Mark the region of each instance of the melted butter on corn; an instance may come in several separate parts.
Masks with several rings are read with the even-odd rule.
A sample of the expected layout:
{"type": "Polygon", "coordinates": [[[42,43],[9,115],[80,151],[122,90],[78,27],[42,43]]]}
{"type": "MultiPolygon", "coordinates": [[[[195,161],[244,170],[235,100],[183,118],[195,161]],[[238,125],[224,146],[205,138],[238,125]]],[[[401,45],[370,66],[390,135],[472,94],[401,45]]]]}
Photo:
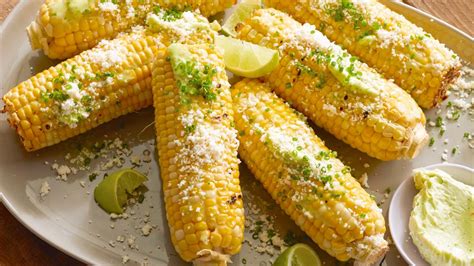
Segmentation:
{"type": "Polygon", "coordinates": [[[48,91],[45,86],[41,91],[41,99],[46,106],[41,110],[49,111],[49,116],[58,118],[58,121],[72,128],[76,128],[79,122],[88,118],[93,111],[100,110],[103,103],[111,100],[106,96],[100,96],[98,90],[116,85],[116,79],[124,76],[122,75],[116,75],[122,68],[126,69],[127,59],[134,53],[127,48],[131,40],[142,37],[144,33],[143,27],[136,27],[130,34],[116,40],[104,40],[100,42],[96,48],[79,55],[80,59],[91,63],[89,67],[79,66],[73,63],[64,63],[65,69],[60,71],[59,75],[49,81],[53,83],[54,91],[48,91]]]}
{"type": "Polygon", "coordinates": [[[238,178],[238,163],[237,152],[238,146],[237,133],[233,126],[233,116],[230,89],[221,55],[213,45],[191,45],[173,44],[167,49],[163,49],[158,55],[153,68],[153,89],[157,134],[157,142],[167,217],[172,241],[177,251],[184,260],[197,262],[201,259],[217,254],[221,261],[226,261],[229,255],[237,253],[240,249],[243,238],[244,221],[240,188],[238,178]]]}
{"type": "MultiPolygon", "coordinates": [[[[296,66],[301,73],[300,75],[316,76],[316,84],[314,84],[315,89],[321,86],[318,85],[331,74],[339,81],[341,85],[350,87],[355,94],[349,97],[355,97],[356,101],[349,102],[347,106],[341,110],[340,106],[340,100],[346,96],[337,91],[326,97],[327,101],[324,105],[324,109],[334,115],[340,115],[347,117],[353,121],[360,121],[370,114],[377,116],[385,108],[381,104],[380,98],[388,97],[389,91],[384,89],[385,81],[381,76],[341,48],[330,41],[312,25],[306,23],[302,25],[294,21],[289,21],[295,23],[288,23],[283,27],[269,27],[269,35],[277,36],[283,43],[278,43],[274,42],[273,45],[279,49],[281,56],[290,53],[293,59],[292,64],[296,66]],[[300,53],[289,52],[297,50],[300,53]],[[316,65],[313,69],[311,63],[316,65]]],[[[279,18],[277,14],[270,12],[262,12],[260,16],[252,18],[263,23],[278,23],[279,18]]],[[[267,40],[262,40],[262,42],[267,42],[267,40]]],[[[398,128],[400,128],[396,125],[392,125],[398,128]]],[[[290,85],[288,89],[292,89],[290,85]]]]}
{"type": "MultiPolygon", "coordinates": [[[[16,129],[26,149],[30,151],[54,144],[66,139],[77,135],[119,116],[139,110],[152,104],[151,71],[152,63],[159,49],[164,47],[177,40],[178,36],[173,31],[180,32],[180,27],[183,23],[176,21],[174,26],[165,31],[154,32],[142,26],[133,27],[130,31],[120,34],[114,40],[103,40],[97,46],[61,63],[30,78],[9,91],[3,98],[10,125],[16,129]]],[[[186,38],[179,38],[185,43],[212,43],[216,33],[211,26],[207,27],[192,27],[187,33],[186,38]]],[[[203,23],[207,20],[198,14],[188,14],[187,17],[195,16],[197,21],[203,23]]],[[[173,14],[179,16],[179,12],[174,9],[173,14]]]]}
{"type": "MultiPolygon", "coordinates": [[[[406,19],[401,15],[391,11],[386,8],[381,8],[381,4],[374,0],[327,0],[323,1],[316,1],[308,6],[312,11],[322,15],[320,20],[324,21],[329,19],[352,26],[359,34],[356,41],[365,43],[368,47],[373,40],[382,48],[391,50],[392,55],[400,58],[404,63],[406,67],[415,64],[427,63],[426,65],[436,72],[442,71],[446,63],[453,67],[459,65],[459,60],[455,54],[421,28],[411,23],[407,23],[406,19]],[[432,50],[429,48],[439,46],[443,49],[436,49],[432,50]],[[404,54],[399,52],[401,50],[408,51],[404,54]],[[445,62],[445,58],[454,58],[445,62]]],[[[323,23],[320,27],[326,31],[332,32],[336,31],[333,26],[327,25],[323,23]]],[[[348,46],[351,46],[351,40],[348,40],[348,46]]]]}
{"type": "Polygon", "coordinates": [[[176,14],[176,11],[164,9],[160,9],[147,15],[146,23],[151,30],[155,32],[159,32],[163,31],[167,32],[171,34],[176,38],[179,43],[186,39],[188,35],[194,32],[205,31],[218,30],[215,23],[210,24],[205,18],[201,16],[197,16],[196,13],[188,11],[176,14]]]}
{"type": "Polygon", "coordinates": [[[424,127],[425,118],[422,111],[408,94],[392,82],[384,79],[372,69],[329,40],[309,24],[302,25],[283,12],[273,9],[260,9],[254,11],[253,16],[239,24],[236,30],[240,39],[270,48],[279,50],[281,60],[276,69],[268,75],[264,77],[279,96],[287,100],[290,104],[313,120],[316,124],[324,128],[342,140],[374,157],[384,160],[389,160],[415,157],[428,138],[424,127]]]}
{"type": "MultiPolygon", "coordinates": [[[[258,100],[265,104],[274,100],[269,94],[257,91],[256,93],[249,92],[239,96],[237,108],[239,113],[242,113],[242,119],[251,125],[249,133],[252,135],[256,134],[260,136],[259,140],[270,150],[275,158],[284,162],[286,167],[285,171],[273,174],[279,176],[279,182],[290,187],[293,182],[300,188],[292,196],[292,200],[298,204],[296,207],[301,209],[306,217],[312,220],[318,211],[312,208],[310,203],[316,198],[322,197],[322,193],[329,192],[335,199],[344,195],[339,179],[341,174],[346,174],[350,173],[350,168],[343,166],[336,157],[338,153],[328,150],[325,146],[314,145],[314,141],[309,136],[313,133],[307,124],[303,115],[294,110],[299,118],[291,123],[281,125],[275,121],[275,125],[268,124],[268,120],[258,119],[252,116],[248,116],[249,113],[256,113],[260,107],[256,107],[258,100]],[[319,191],[316,187],[322,187],[319,191]]],[[[364,202],[355,200],[355,204],[359,206],[364,206],[364,202]]],[[[382,212],[374,203],[372,209],[377,212],[382,212]]],[[[243,145],[249,145],[249,143],[243,143],[243,145]]],[[[280,196],[287,196],[283,194],[280,196]]]]}
{"type": "Polygon", "coordinates": [[[162,8],[168,8],[174,14],[184,10],[198,11],[205,17],[213,15],[226,9],[234,4],[236,0],[205,0],[201,1],[189,0],[124,0],[46,0],[41,7],[36,19],[27,28],[32,49],[42,49],[49,58],[66,59],[78,54],[95,46],[102,40],[115,38],[121,32],[127,31],[135,25],[144,25],[147,15],[151,12],[159,13],[162,8]]]}
{"type": "MultiPolygon", "coordinates": [[[[55,90],[64,97],[58,97],[51,99],[57,104],[53,110],[54,115],[58,117],[60,122],[67,124],[70,128],[75,128],[80,121],[88,118],[91,112],[101,107],[101,102],[110,100],[105,96],[98,100],[96,90],[109,86],[113,86],[117,82],[127,83],[129,79],[133,79],[133,73],[125,71],[116,76],[117,69],[126,68],[128,58],[133,55],[133,51],[129,51],[127,48],[128,43],[132,40],[143,36],[145,28],[141,26],[135,26],[126,38],[115,40],[101,40],[96,48],[80,55],[85,60],[96,66],[94,72],[71,66],[71,74],[66,74],[63,80],[56,82],[62,85],[55,90]]],[[[179,42],[184,42],[190,35],[201,32],[212,33],[213,31],[207,19],[193,12],[188,11],[182,12],[176,10],[158,9],[155,13],[150,14],[147,21],[149,29],[155,32],[163,31],[167,38],[172,38],[179,42]]],[[[164,46],[161,42],[161,35],[157,35],[156,40],[158,46],[164,46]]],[[[117,5],[111,2],[100,2],[99,7],[103,4],[112,5],[117,5]]],[[[45,95],[44,99],[48,102],[48,94],[44,91],[45,95]]]]}
{"type": "Polygon", "coordinates": [[[382,256],[387,249],[387,243],[383,238],[385,227],[381,210],[351,175],[349,168],[336,158],[336,153],[326,148],[324,144],[314,133],[301,114],[292,109],[272,92],[270,85],[257,80],[245,79],[234,85],[232,92],[236,127],[239,132],[240,147],[239,154],[250,170],[287,214],[323,249],[336,258],[343,261],[353,258],[361,262],[372,263],[382,256]]]}
{"type": "MultiPolygon", "coordinates": [[[[306,58],[316,58],[318,64],[320,64],[323,68],[327,68],[332,75],[342,83],[346,85],[362,96],[370,94],[376,96],[383,92],[383,88],[382,77],[374,71],[369,71],[368,67],[346,52],[339,46],[333,43],[313,26],[307,23],[301,25],[297,23],[290,23],[288,27],[280,28],[269,28],[269,34],[276,36],[281,36],[284,41],[284,44],[274,44],[279,50],[282,55],[293,48],[301,52],[300,59],[295,58],[293,63],[300,68],[305,70],[307,74],[315,75],[318,71],[311,68],[304,60],[306,58]]],[[[256,18],[257,21],[274,21],[275,17],[272,13],[267,12],[256,18]]],[[[324,78],[324,74],[319,74],[320,83],[324,78]]]]}
{"type": "Polygon", "coordinates": [[[311,23],[330,39],[345,48],[352,54],[358,56],[369,65],[375,68],[388,79],[392,79],[413,97],[421,107],[428,108],[435,106],[445,99],[447,90],[459,75],[461,64],[458,56],[428,33],[405,18],[375,0],[320,0],[316,1],[298,0],[292,2],[277,0],[265,0],[265,5],[278,9],[289,14],[302,23],[311,23]]]}
{"type": "MultiPolygon", "coordinates": [[[[226,161],[220,160],[229,150],[233,150],[236,157],[238,145],[236,130],[220,122],[220,118],[229,116],[220,109],[203,110],[200,106],[193,102],[193,97],[203,97],[211,105],[219,105],[219,94],[228,90],[230,86],[227,80],[222,78],[225,72],[223,68],[219,66],[219,58],[212,54],[206,54],[204,50],[196,50],[194,54],[189,54],[190,58],[180,59],[171,58],[171,62],[176,81],[176,85],[179,89],[180,104],[185,105],[177,108],[189,109],[178,117],[183,127],[177,138],[168,143],[168,146],[177,146],[180,151],[176,156],[176,160],[180,162],[181,166],[179,170],[184,174],[192,174],[196,176],[205,175],[207,171],[218,173],[229,167],[226,161]],[[206,165],[214,165],[211,169],[207,169],[206,165]]],[[[187,184],[188,188],[183,191],[187,198],[186,191],[202,187],[202,180],[198,178],[187,184]]],[[[171,112],[179,111],[172,108],[171,112]]],[[[216,195],[207,195],[213,197],[216,195]]]]}

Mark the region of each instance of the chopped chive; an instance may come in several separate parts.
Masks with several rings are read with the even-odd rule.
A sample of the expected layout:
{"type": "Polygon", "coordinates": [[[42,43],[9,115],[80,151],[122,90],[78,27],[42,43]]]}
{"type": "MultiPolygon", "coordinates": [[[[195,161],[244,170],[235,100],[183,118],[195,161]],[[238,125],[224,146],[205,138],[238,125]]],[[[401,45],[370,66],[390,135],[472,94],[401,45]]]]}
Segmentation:
{"type": "Polygon", "coordinates": [[[143,203],[145,197],[144,194],[139,194],[138,198],[138,202],[141,203],[143,203]]]}
{"type": "Polygon", "coordinates": [[[442,136],[443,136],[446,130],[443,128],[441,128],[439,132],[439,135],[442,136]]]}
{"type": "Polygon", "coordinates": [[[429,141],[429,147],[433,146],[435,142],[435,140],[432,136],[429,141]]]}
{"type": "Polygon", "coordinates": [[[443,125],[443,121],[442,117],[439,116],[436,118],[436,122],[435,126],[437,127],[441,127],[443,125]]]}
{"type": "Polygon", "coordinates": [[[458,147],[454,147],[451,152],[453,155],[456,154],[458,149],[456,148],[458,147]]]}
{"type": "Polygon", "coordinates": [[[452,114],[452,119],[456,120],[457,121],[460,117],[461,114],[459,110],[455,110],[452,114]]]}
{"type": "Polygon", "coordinates": [[[97,175],[96,173],[93,173],[88,176],[90,182],[94,181],[96,179],[97,175]]]}

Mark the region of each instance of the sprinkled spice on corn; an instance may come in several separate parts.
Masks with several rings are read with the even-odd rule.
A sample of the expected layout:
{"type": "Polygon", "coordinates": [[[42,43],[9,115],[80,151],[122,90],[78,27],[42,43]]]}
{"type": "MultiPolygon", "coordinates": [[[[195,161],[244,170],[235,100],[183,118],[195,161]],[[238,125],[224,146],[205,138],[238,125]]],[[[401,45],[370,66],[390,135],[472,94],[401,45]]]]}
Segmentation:
{"type": "Polygon", "coordinates": [[[375,69],[381,73],[388,79],[392,79],[412,96],[422,108],[432,108],[446,98],[446,91],[459,75],[461,64],[458,56],[422,29],[410,22],[401,15],[394,12],[375,0],[317,0],[313,1],[301,0],[292,1],[270,0],[264,0],[266,5],[286,12],[302,23],[306,22],[317,26],[321,32],[375,69]]]}
{"type": "Polygon", "coordinates": [[[36,19],[28,26],[27,30],[32,49],[42,49],[48,57],[58,59],[66,59],[95,46],[100,40],[114,38],[118,33],[129,29],[135,25],[143,25],[148,12],[161,12],[162,7],[167,8],[165,17],[166,21],[173,21],[185,14],[179,11],[185,9],[198,10],[205,16],[210,16],[222,11],[234,4],[236,0],[207,0],[199,1],[185,0],[181,1],[169,0],[83,0],[47,0],[41,7],[36,19]]]}
{"type": "Polygon", "coordinates": [[[338,46],[332,43],[310,24],[302,25],[285,14],[275,9],[261,9],[255,11],[249,19],[237,25],[238,38],[247,41],[280,51],[280,65],[265,78],[278,95],[288,101],[297,109],[306,115],[318,125],[352,146],[376,158],[383,160],[408,159],[413,158],[429,139],[424,126],[426,117],[411,96],[393,83],[384,79],[374,71],[338,46]]]}
{"type": "Polygon", "coordinates": [[[21,83],[3,96],[5,106],[3,112],[7,112],[10,125],[15,128],[26,150],[31,151],[46,147],[77,135],[119,116],[136,111],[152,105],[151,66],[159,48],[176,41],[191,43],[212,43],[216,33],[205,18],[195,13],[187,11],[173,21],[166,17],[167,11],[161,10],[147,18],[149,28],[136,27],[129,33],[123,34],[113,40],[102,40],[99,45],[36,75],[21,83]]]}
{"type": "Polygon", "coordinates": [[[238,146],[237,133],[233,126],[233,116],[232,101],[222,56],[213,45],[189,45],[173,44],[167,49],[161,49],[158,54],[152,71],[153,79],[153,91],[157,136],[157,144],[165,202],[166,212],[172,241],[178,254],[186,261],[192,261],[197,265],[226,265],[231,255],[239,252],[243,240],[244,220],[243,204],[240,187],[237,152],[238,146]]]}
{"type": "Polygon", "coordinates": [[[268,85],[257,80],[244,79],[233,86],[232,93],[236,129],[240,132],[239,137],[240,144],[239,155],[259,181],[288,215],[323,249],[331,255],[342,261],[351,259],[368,264],[374,263],[382,257],[388,249],[388,243],[384,240],[385,224],[381,211],[370,196],[351,175],[349,168],[336,158],[336,153],[326,148],[323,141],[316,136],[311,128],[306,122],[304,116],[291,108],[273,93],[268,85]]]}

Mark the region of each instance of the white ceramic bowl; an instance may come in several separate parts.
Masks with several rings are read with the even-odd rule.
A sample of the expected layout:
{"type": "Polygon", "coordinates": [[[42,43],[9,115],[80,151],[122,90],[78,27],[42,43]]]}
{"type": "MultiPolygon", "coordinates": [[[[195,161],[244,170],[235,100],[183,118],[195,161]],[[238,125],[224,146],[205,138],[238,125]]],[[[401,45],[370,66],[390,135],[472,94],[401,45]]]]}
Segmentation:
{"type": "MultiPolygon", "coordinates": [[[[429,265],[422,257],[418,251],[417,247],[413,243],[409,234],[409,229],[408,225],[414,197],[418,192],[414,185],[413,179],[410,175],[396,190],[391,201],[389,211],[389,224],[393,241],[398,250],[407,263],[411,265],[415,265],[419,266],[424,265],[429,265]]],[[[462,165],[456,164],[443,163],[441,164],[434,164],[422,168],[429,170],[439,169],[451,175],[455,179],[469,185],[474,186],[474,169],[462,165]]]]}

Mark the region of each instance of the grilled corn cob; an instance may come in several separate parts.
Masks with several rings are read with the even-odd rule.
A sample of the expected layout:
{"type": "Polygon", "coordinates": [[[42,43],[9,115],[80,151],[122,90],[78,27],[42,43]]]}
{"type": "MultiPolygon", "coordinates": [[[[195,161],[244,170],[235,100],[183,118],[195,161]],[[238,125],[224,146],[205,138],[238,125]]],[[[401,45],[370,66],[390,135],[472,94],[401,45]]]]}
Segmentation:
{"type": "Polygon", "coordinates": [[[229,255],[239,252],[243,238],[244,220],[240,186],[237,153],[238,144],[236,131],[233,127],[233,116],[232,101],[223,62],[222,55],[216,51],[213,45],[189,45],[173,44],[167,49],[161,49],[157,56],[152,72],[157,142],[167,217],[172,241],[177,251],[185,261],[192,261],[196,264],[207,262],[216,263],[206,265],[225,265],[229,255]]]}
{"type": "Polygon", "coordinates": [[[446,92],[448,87],[459,75],[459,70],[461,66],[458,56],[423,30],[375,0],[316,0],[312,1],[306,0],[287,1],[275,0],[264,0],[267,6],[276,8],[288,13],[293,16],[302,23],[306,22],[318,26],[321,32],[356,56],[381,73],[388,79],[394,79],[395,83],[408,92],[422,108],[430,108],[435,106],[447,97],[446,92]]]}
{"type": "Polygon", "coordinates": [[[101,40],[115,37],[118,33],[128,29],[135,25],[143,24],[146,16],[150,12],[160,10],[158,6],[174,8],[167,11],[167,17],[171,20],[181,16],[181,12],[176,11],[180,9],[189,8],[193,10],[198,9],[206,17],[222,11],[234,4],[235,0],[208,0],[196,1],[186,0],[182,1],[170,0],[127,0],[123,1],[107,0],[48,0],[42,5],[35,21],[28,26],[27,30],[32,49],[42,49],[48,57],[58,59],[66,59],[95,46],[101,40]]]}
{"type": "Polygon", "coordinates": [[[352,146],[378,159],[389,160],[413,158],[427,141],[428,136],[424,127],[425,115],[408,94],[393,83],[384,79],[367,65],[360,62],[338,46],[332,43],[312,26],[308,24],[302,25],[285,14],[275,9],[261,9],[255,11],[252,17],[237,25],[238,38],[280,51],[280,65],[265,78],[278,95],[290,102],[297,109],[306,115],[318,125],[352,146]]]}
{"type": "Polygon", "coordinates": [[[191,43],[212,42],[216,33],[204,17],[191,12],[184,12],[188,20],[178,19],[173,22],[163,20],[163,12],[151,15],[148,20],[150,25],[147,29],[137,27],[132,32],[123,35],[114,40],[108,41],[104,40],[96,47],[61,63],[30,78],[9,91],[3,98],[5,105],[3,112],[7,112],[9,124],[15,128],[26,150],[31,151],[49,146],[84,132],[121,115],[136,111],[152,104],[151,73],[152,63],[160,45],[167,45],[172,42],[177,41],[191,43]]]}
{"type": "Polygon", "coordinates": [[[323,249],[341,261],[352,259],[369,264],[373,263],[382,257],[389,248],[383,237],[385,230],[384,219],[376,203],[351,175],[349,168],[336,158],[336,153],[327,149],[323,141],[316,136],[301,114],[292,109],[273,93],[268,85],[256,80],[246,79],[235,84],[232,90],[236,128],[239,132],[239,155],[273,198],[297,224],[305,232],[323,249]]]}

